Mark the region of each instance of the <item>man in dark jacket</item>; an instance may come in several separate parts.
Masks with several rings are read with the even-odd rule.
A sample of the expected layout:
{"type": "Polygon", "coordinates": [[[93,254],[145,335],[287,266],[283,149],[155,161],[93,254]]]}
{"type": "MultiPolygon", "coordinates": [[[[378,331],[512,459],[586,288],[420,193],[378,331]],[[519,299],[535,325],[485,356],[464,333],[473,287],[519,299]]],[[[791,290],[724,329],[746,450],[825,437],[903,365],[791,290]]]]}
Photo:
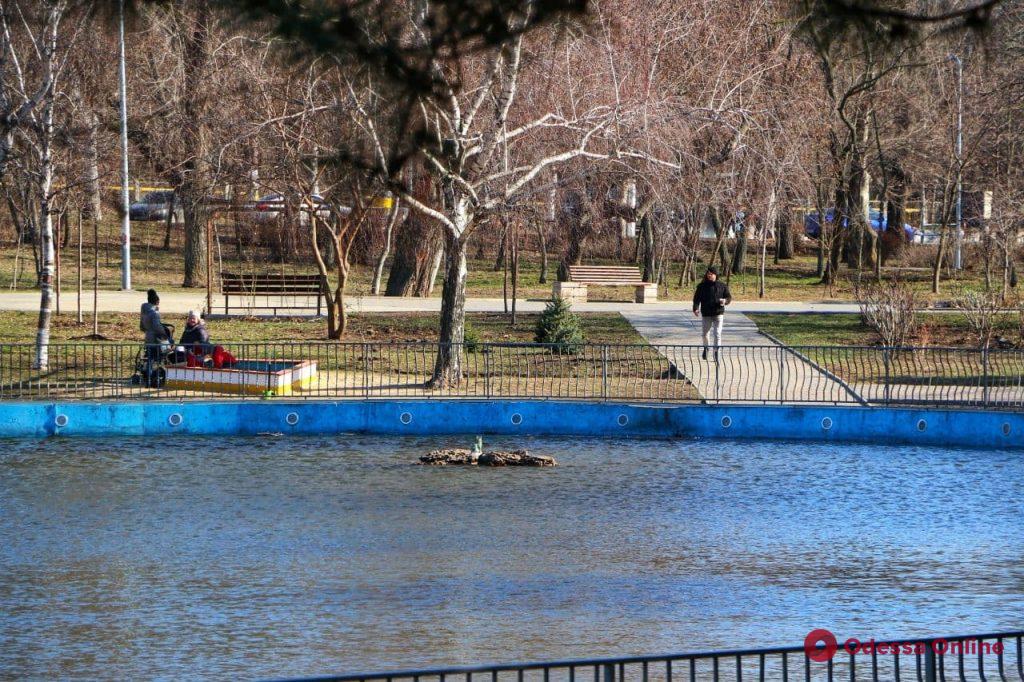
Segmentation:
{"type": "Polygon", "coordinates": [[[697,286],[693,299],[693,315],[702,317],[703,341],[703,349],[702,358],[707,360],[707,352],[708,346],[713,344],[715,351],[715,359],[718,360],[718,349],[721,344],[721,336],[723,325],[725,306],[732,302],[731,294],[726,284],[718,281],[718,273],[714,267],[709,267],[706,272],[704,280],[697,286]]]}

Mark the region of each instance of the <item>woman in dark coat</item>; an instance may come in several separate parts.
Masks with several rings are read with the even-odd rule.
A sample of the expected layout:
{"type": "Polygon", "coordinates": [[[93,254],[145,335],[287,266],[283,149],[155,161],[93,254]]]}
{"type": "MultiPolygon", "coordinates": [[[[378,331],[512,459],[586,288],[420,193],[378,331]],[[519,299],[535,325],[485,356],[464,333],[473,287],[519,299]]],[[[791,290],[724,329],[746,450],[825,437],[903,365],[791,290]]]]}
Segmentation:
{"type": "Polygon", "coordinates": [[[190,351],[197,355],[206,355],[211,353],[213,349],[207,329],[198,312],[190,309],[186,324],[178,343],[188,351],[190,351]]]}

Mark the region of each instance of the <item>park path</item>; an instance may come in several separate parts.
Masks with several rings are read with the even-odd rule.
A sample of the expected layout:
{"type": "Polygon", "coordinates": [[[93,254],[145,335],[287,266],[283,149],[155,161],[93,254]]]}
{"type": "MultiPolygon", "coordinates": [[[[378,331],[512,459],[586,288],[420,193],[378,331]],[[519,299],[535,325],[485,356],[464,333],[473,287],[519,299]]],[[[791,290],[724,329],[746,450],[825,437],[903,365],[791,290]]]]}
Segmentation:
{"type": "Polygon", "coordinates": [[[800,355],[760,333],[755,323],[748,317],[731,309],[726,315],[722,343],[717,363],[711,350],[707,360],[703,359],[700,346],[702,342],[701,321],[688,310],[656,310],[647,308],[622,310],[622,314],[639,333],[673,364],[676,370],[691,381],[703,398],[708,401],[771,402],[806,402],[863,403],[862,399],[845,384],[800,355]]]}

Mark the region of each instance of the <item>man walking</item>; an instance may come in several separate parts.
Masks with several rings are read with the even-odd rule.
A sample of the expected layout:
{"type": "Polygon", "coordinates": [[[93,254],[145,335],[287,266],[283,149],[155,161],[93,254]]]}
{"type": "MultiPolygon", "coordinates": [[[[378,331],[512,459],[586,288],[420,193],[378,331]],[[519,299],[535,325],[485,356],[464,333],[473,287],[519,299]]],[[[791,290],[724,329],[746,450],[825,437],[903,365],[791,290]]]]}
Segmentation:
{"type": "Polygon", "coordinates": [[[725,306],[731,303],[731,294],[726,284],[718,281],[718,273],[714,267],[708,267],[703,281],[697,286],[693,299],[693,312],[695,316],[702,316],[703,346],[702,359],[707,359],[708,346],[713,343],[714,347],[715,360],[718,360],[718,349],[721,344],[721,336],[723,325],[725,306]]]}

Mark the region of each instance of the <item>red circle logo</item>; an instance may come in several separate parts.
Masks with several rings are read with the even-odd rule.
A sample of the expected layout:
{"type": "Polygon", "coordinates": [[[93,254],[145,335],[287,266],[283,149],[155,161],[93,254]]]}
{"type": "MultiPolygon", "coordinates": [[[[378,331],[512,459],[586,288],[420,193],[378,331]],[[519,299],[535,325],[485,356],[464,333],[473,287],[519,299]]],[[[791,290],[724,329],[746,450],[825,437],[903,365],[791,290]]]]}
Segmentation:
{"type": "Polygon", "coordinates": [[[826,629],[814,629],[805,638],[804,646],[805,654],[810,660],[818,662],[824,662],[832,659],[838,648],[837,640],[834,634],[830,631],[826,629]]]}

